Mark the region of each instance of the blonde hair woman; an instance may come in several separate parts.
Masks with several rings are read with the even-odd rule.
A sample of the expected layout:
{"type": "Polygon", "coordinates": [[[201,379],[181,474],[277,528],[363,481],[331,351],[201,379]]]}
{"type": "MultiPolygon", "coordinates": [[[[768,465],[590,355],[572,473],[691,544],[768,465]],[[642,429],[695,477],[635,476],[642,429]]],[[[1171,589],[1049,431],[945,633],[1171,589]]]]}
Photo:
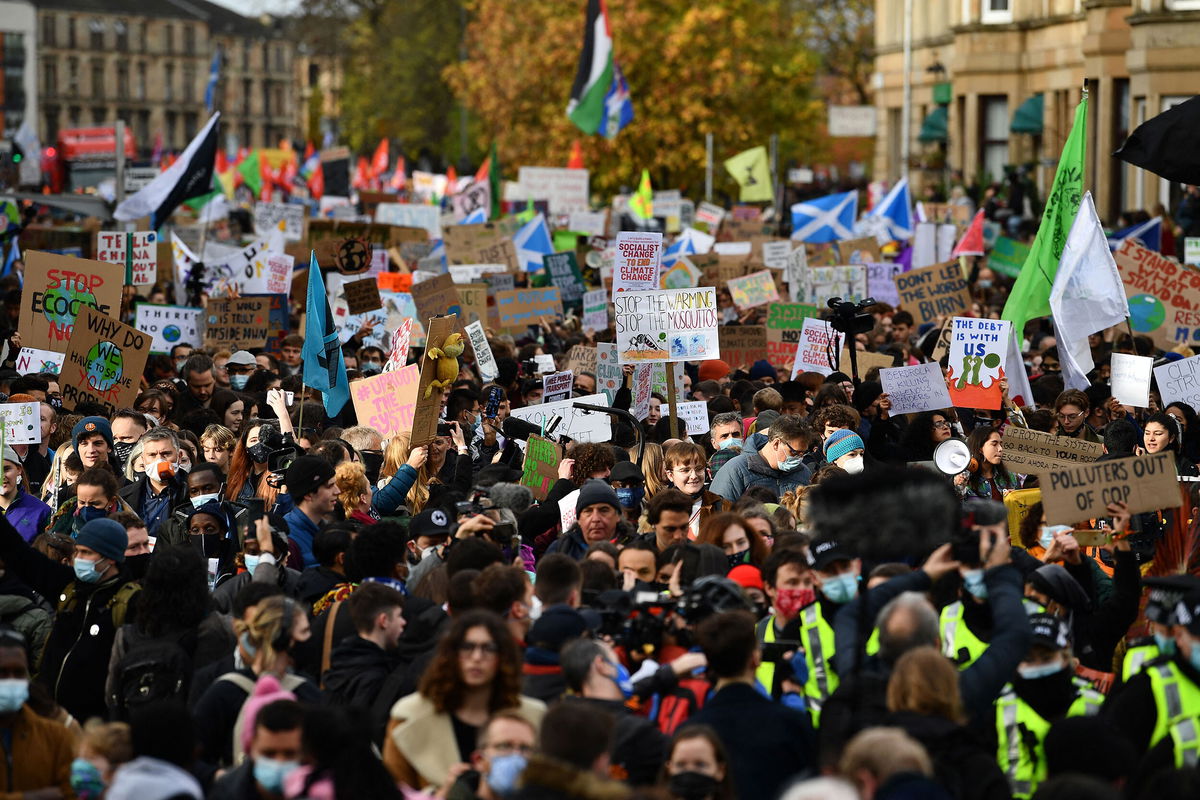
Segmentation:
{"type": "Polygon", "coordinates": [[[451,423],[451,437],[440,436],[433,438],[429,444],[410,449],[408,434],[397,435],[387,446],[381,475],[387,477],[391,469],[391,479],[381,486],[372,499],[372,510],[381,516],[391,515],[403,504],[415,515],[450,488],[464,495],[470,492],[473,474],[473,462],[458,423],[451,423]],[[448,486],[438,477],[446,460],[452,442],[457,452],[452,483],[448,486]]]}
{"type": "Polygon", "coordinates": [[[69,440],[60,444],[56,449],[51,470],[42,487],[41,499],[52,508],[57,508],[59,496],[63,487],[72,485],[79,473],[70,473],[65,466],[67,458],[74,452],[73,442],[69,440]]]}
{"type": "Polygon", "coordinates": [[[335,482],[340,492],[338,499],[347,520],[358,521],[368,525],[379,521],[372,514],[371,504],[372,498],[371,488],[362,464],[358,462],[344,461],[335,466],[335,482]]]}
{"type": "Polygon", "coordinates": [[[652,442],[646,442],[644,446],[642,468],[645,481],[646,497],[651,497],[667,484],[666,480],[664,462],[664,451],[660,444],[652,442]]]}

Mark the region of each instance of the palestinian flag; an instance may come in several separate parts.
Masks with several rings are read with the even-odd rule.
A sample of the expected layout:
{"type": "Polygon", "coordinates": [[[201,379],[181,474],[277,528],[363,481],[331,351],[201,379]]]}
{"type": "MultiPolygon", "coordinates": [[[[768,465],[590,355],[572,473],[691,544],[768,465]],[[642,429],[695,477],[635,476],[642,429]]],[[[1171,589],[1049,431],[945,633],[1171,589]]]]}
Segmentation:
{"type": "Polygon", "coordinates": [[[584,41],[577,72],[567,109],[568,116],[581,130],[590,135],[600,132],[606,120],[605,98],[613,82],[613,42],[604,0],[588,0],[584,41]]]}
{"type": "Polygon", "coordinates": [[[218,122],[220,114],[216,112],[190,143],[178,159],[143,188],[119,204],[113,217],[123,222],[151,216],[151,229],[157,230],[180,204],[188,200],[210,194],[213,190],[215,160],[218,149],[218,122]]]}

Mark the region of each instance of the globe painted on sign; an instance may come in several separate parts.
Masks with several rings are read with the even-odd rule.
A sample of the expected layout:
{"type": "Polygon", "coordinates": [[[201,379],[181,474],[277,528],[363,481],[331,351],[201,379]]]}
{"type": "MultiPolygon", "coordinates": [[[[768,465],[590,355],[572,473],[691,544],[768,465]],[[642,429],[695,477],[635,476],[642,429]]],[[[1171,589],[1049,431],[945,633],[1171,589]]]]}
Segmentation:
{"type": "Polygon", "coordinates": [[[44,295],[43,302],[44,314],[50,323],[61,326],[73,324],[81,305],[99,307],[95,297],[82,282],[68,281],[55,286],[48,288],[44,295]]]}
{"type": "Polygon", "coordinates": [[[177,342],[181,337],[181,331],[179,327],[175,325],[169,325],[164,328],[162,335],[165,341],[170,342],[177,342]]]}
{"type": "Polygon", "coordinates": [[[1129,298],[1130,319],[1132,328],[1139,333],[1147,333],[1155,331],[1165,323],[1166,313],[1164,306],[1159,299],[1151,295],[1140,294],[1129,298]]]}
{"type": "Polygon", "coordinates": [[[111,389],[123,374],[123,356],[120,348],[110,342],[99,342],[90,349],[87,355],[87,382],[90,387],[101,392],[111,389]]]}

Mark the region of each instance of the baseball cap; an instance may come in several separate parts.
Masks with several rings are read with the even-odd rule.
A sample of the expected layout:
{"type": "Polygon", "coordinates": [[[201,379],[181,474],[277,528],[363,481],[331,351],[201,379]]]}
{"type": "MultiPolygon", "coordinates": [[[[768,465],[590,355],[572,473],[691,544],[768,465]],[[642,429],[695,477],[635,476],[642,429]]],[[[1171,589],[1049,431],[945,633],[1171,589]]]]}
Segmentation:
{"type": "Polygon", "coordinates": [[[840,560],[852,560],[854,557],[848,549],[839,544],[836,540],[829,538],[816,540],[810,547],[811,565],[815,570],[823,571],[831,564],[840,560]]]}
{"type": "Polygon", "coordinates": [[[1044,646],[1057,650],[1065,649],[1070,645],[1069,630],[1066,622],[1060,618],[1047,614],[1034,614],[1029,617],[1029,621],[1032,632],[1031,644],[1044,646]]]}
{"type": "Polygon", "coordinates": [[[450,531],[451,517],[444,508],[434,506],[423,510],[412,519],[409,526],[409,534],[410,540],[422,536],[432,537],[449,535],[450,531]]]}
{"type": "Polygon", "coordinates": [[[231,355],[226,363],[230,364],[246,366],[257,366],[257,361],[254,355],[245,350],[238,350],[231,355]]]}

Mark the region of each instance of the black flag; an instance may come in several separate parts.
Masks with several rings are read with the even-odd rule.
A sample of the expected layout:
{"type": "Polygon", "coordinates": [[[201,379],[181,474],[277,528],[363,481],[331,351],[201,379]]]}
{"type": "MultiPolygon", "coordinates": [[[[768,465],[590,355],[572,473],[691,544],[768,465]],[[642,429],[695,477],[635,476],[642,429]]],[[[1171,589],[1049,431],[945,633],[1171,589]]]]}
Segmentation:
{"type": "Polygon", "coordinates": [[[1200,184],[1200,149],[1196,146],[1200,138],[1200,96],[1196,96],[1148,120],[1133,131],[1114,155],[1127,163],[1141,167],[1166,179],[1192,185],[1200,184]]]}

